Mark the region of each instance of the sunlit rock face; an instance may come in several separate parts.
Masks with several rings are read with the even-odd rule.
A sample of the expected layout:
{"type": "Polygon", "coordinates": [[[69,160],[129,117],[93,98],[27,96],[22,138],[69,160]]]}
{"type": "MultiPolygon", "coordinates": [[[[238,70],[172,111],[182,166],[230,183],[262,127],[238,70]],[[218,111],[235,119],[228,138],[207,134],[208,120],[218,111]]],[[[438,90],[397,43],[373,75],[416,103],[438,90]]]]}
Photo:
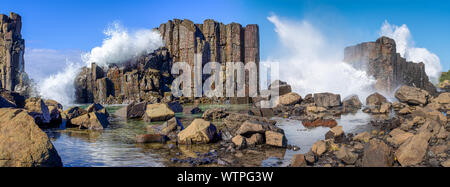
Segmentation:
{"type": "MultiPolygon", "coordinates": [[[[248,25],[244,27],[236,23],[232,23],[227,25],[211,20],[206,20],[201,24],[195,24],[189,20],[183,20],[175,19],[162,24],[157,28],[166,46],[151,53],[118,65],[111,64],[108,68],[103,67],[93,64],[88,68],[84,68],[78,75],[75,80],[76,98],[76,102],[81,103],[90,103],[94,102],[112,104],[117,104],[146,101],[149,102],[155,102],[167,99],[167,96],[171,95],[171,86],[174,78],[171,74],[171,69],[174,63],[181,62],[187,63],[194,71],[195,54],[201,55],[201,64],[204,65],[209,62],[218,62],[224,67],[227,62],[241,62],[245,65],[249,63],[256,63],[258,88],[259,91],[259,64],[260,60],[259,37],[259,29],[258,25],[248,25]]],[[[230,99],[234,103],[250,103],[249,91],[250,73],[246,71],[245,78],[246,97],[234,98],[230,99]]],[[[194,75],[192,75],[191,88],[194,89],[194,75]]],[[[222,68],[221,76],[226,75],[226,68],[222,68]]],[[[203,75],[202,79],[205,81],[208,76],[203,75]]],[[[221,83],[226,88],[226,81],[221,83]]],[[[216,85],[214,84],[212,88],[214,89],[216,85]]]]}
{"type": "Polygon", "coordinates": [[[21,21],[21,16],[17,14],[11,12],[9,16],[0,13],[0,87],[10,91],[17,91],[26,95],[27,90],[28,86],[28,77],[25,72],[24,67],[24,60],[25,42],[21,35],[22,22],[21,21]]]}
{"type": "Polygon", "coordinates": [[[375,42],[362,43],[355,46],[350,46],[345,49],[345,54],[344,61],[350,63],[356,68],[366,70],[370,76],[374,76],[377,80],[375,88],[379,91],[389,95],[392,95],[397,88],[402,85],[414,86],[425,90],[434,95],[438,92],[437,91],[433,84],[429,80],[429,78],[425,72],[425,65],[421,61],[420,63],[408,62],[396,51],[396,44],[394,40],[387,37],[381,37],[375,42]]]}

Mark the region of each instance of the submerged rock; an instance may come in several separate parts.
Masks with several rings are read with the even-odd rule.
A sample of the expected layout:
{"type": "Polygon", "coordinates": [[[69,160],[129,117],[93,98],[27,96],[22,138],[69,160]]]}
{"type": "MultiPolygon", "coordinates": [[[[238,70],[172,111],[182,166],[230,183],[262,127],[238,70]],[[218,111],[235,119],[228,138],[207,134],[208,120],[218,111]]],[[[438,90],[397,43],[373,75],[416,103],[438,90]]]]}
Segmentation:
{"type": "Polygon", "coordinates": [[[168,139],[167,136],[159,134],[146,134],[142,135],[137,135],[136,138],[136,143],[166,143],[168,139]]]}
{"type": "Polygon", "coordinates": [[[55,148],[49,139],[46,133],[42,131],[34,121],[33,117],[29,115],[26,111],[18,109],[0,109],[0,135],[0,167],[61,167],[63,164],[55,148]]]}

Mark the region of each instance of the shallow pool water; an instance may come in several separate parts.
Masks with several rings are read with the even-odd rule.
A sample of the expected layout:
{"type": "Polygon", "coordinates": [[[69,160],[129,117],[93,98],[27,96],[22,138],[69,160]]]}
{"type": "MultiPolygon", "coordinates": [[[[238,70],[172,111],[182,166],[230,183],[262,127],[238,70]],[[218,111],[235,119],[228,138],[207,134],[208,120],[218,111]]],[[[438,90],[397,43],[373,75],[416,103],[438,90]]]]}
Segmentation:
{"type": "MultiPolygon", "coordinates": [[[[113,117],[110,126],[104,130],[98,131],[59,128],[46,130],[53,143],[62,159],[64,166],[69,167],[127,167],[134,166],[143,167],[166,166],[184,166],[177,164],[170,163],[171,158],[175,157],[180,153],[186,157],[190,156],[194,157],[198,153],[204,153],[217,148],[217,145],[181,146],[170,148],[168,144],[151,144],[143,145],[134,143],[134,139],[136,135],[146,133],[146,127],[149,125],[158,125],[133,120],[129,121],[117,117],[113,117]]],[[[305,153],[309,151],[313,143],[324,138],[325,135],[331,128],[319,127],[312,129],[305,128],[300,121],[281,118],[272,118],[278,122],[277,125],[284,130],[289,144],[297,146],[302,149],[298,151],[284,150],[269,150],[264,153],[265,157],[260,165],[265,167],[278,166],[288,166],[294,154],[305,153]]],[[[370,126],[366,124],[371,120],[371,116],[362,112],[353,114],[344,115],[337,119],[338,125],[343,126],[345,133],[358,133],[364,131],[370,130],[370,126]]],[[[201,105],[200,108],[204,111],[209,108],[222,107],[228,107],[231,111],[236,111],[248,109],[249,105],[201,105]]],[[[192,115],[180,114],[175,115],[183,120],[188,121],[202,116],[198,114],[192,115]]],[[[124,106],[110,106],[106,108],[112,114],[118,109],[124,106]]],[[[243,157],[250,157],[250,154],[243,157]]]]}

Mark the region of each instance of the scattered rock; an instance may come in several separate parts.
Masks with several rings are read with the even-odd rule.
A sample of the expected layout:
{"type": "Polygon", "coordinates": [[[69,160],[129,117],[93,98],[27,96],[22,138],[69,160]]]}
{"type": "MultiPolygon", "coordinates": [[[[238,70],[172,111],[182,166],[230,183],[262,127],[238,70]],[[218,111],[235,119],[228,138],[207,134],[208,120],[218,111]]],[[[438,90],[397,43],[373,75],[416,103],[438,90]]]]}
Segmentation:
{"type": "Polygon", "coordinates": [[[138,103],[134,102],[130,104],[129,104],[126,109],[126,115],[127,119],[138,119],[143,118],[144,115],[146,110],[147,104],[148,103],[144,102],[138,103]]]}
{"type": "Polygon", "coordinates": [[[306,167],[306,163],[305,156],[302,154],[296,154],[298,155],[294,155],[293,159],[292,157],[291,167],[306,167]]]}
{"type": "Polygon", "coordinates": [[[292,92],[291,93],[285,94],[279,97],[279,104],[282,105],[286,106],[293,105],[297,104],[301,102],[302,98],[299,94],[292,92]]]}
{"type": "Polygon", "coordinates": [[[325,93],[317,93],[315,94],[314,95],[314,102],[316,106],[328,108],[341,106],[341,98],[339,94],[325,93]]]}
{"type": "Polygon", "coordinates": [[[0,113],[0,167],[62,167],[63,165],[61,159],[46,133],[42,131],[34,121],[33,117],[29,115],[26,111],[18,109],[13,109],[1,108],[0,113]]]}
{"type": "Polygon", "coordinates": [[[408,166],[413,166],[418,164],[422,161],[426,154],[428,147],[428,142],[430,138],[431,134],[427,132],[422,132],[410,138],[404,143],[403,143],[395,153],[395,155],[400,164],[405,167],[408,166]]]}
{"type": "Polygon", "coordinates": [[[287,140],[284,134],[284,133],[272,131],[267,131],[265,132],[266,144],[269,145],[277,147],[281,147],[283,148],[287,147],[287,140]]]}
{"type": "Polygon", "coordinates": [[[426,105],[430,96],[430,94],[426,91],[419,88],[408,86],[402,86],[396,91],[395,96],[400,102],[407,103],[413,105],[426,105]]]}
{"type": "Polygon", "coordinates": [[[353,165],[356,161],[358,159],[358,155],[350,151],[347,147],[348,146],[342,145],[338,151],[334,153],[339,160],[341,160],[345,163],[349,165],[353,165]]]}
{"type": "Polygon", "coordinates": [[[387,102],[387,99],[382,95],[378,93],[375,93],[367,97],[366,101],[366,105],[371,106],[381,106],[382,104],[387,102]]]}
{"type": "Polygon", "coordinates": [[[265,131],[265,130],[262,124],[258,122],[255,122],[247,121],[243,123],[236,133],[240,135],[252,134],[257,133],[264,133],[265,131]]]}
{"type": "Polygon", "coordinates": [[[246,138],[240,135],[235,136],[232,140],[232,141],[237,148],[239,149],[243,149],[247,147],[247,145],[246,138]]]}
{"type": "Polygon", "coordinates": [[[406,141],[413,136],[415,135],[413,134],[408,132],[404,132],[404,131],[398,128],[390,132],[390,134],[391,138],[387,138],[387,141],[392,144],[396,146],[398,146],[402,144],[406,141]]]}
{"type": "Polygon", "coordinates": [[[346,112],[348,112],[361,109],[362,105],[362,103],[357,95],[353,95],[348,97],[343,100],[343,110],[346,112]]]}
{"type": "Polygon", "coordinates": [[[80,107],[73,107],[71,108],[70,108],[65,111],[64,110],[65,116],[66,116],[68,120],[81,116],[88,113],[87,112],[87,111],[83,109],[80,107]]]}
{"type": "Polygon", "coordinates": [[[30,98],[25,101],[25,107],[24,107],[28,112],[35,120],[36,124],[40,125],[49,124],[51,120],[51,118],[49,110],[43,99],[37,98],[30,98]]]}
{"type": "Polygon", "coordinates": [[[254,133],[256,134],[251,135],[251,137],[246,139],[247,145],[251,147],[255,147],[253,146],[264,144],[264,137],[263,135],[259,133],[254,133]]]}
{"type": "Polygon", "coordinates": [[[178,134],[178,142],[181,144],[185,144],[210,143],[217,139],[218,137],[217,130],[215,126],[208,121],[206,121],[202,119],[195,119],[190,125],[178,134]]]}
{"type": "Polygon", "coordinates": [[[150,122],[165,121],[170,119],[174,117],[175,115],[175,113],[169,108],[167,104],[161,103],[157,104],[148,104],[144,115],[144,119],[146,122],[150,122]]]}
{"type": "Polygon", "coordinates": [[[278,80],[274,81],[270,86],[269,84],[269,90],[274,91],[278,90],[279,92],[279,96],[283,96],[284,95],[292,92],[291,86],[289,85],[285,82],[278,80]]]}
{"type": "Polygon", "coordinates": [[[326,142],[322,141],[318,141],[314,143],[311,150],[315,155],[319,157],[324,153],[327,151],[327,146],[326,142]]]}
{"type": "Polygon", "coordinates": [[[368,143],[371,138],[371,136],[369,132],[363,132],[353,137],[354,142],[355,141],[359,141],[364,143],[368,143]]]}
{"type": "Polygon", "coordinates": [[[98,130],[102,130],[108,126],[109,124],[109,122],[106,115],[101,113],[95,112],[91,112],[72,119],[69,121],[69,125],[78,127],[81,129],[98,130]]]}
{"type": "Polygon", "coordinates": [[[224,108],[216,108],[212,109],[209,109],[204,112],[202,116],[203,119],[208,120],[214,120],[226,118],[228,115],[228,113],[226,109],[224,108]]]}
{"type": "Polygon", "coordinates": [[[136,138],[136,143],[166,143],[168,139],[167,136],[159,134],[146,134],[142,135],[137,135],[136,138]]]}
{"type": "Polygon", "coordinates": [[[393,154],[392,148],[387,145],[382,141],[377,139],[371,139],[365,146],[362,159],[362,166],[365,167],[389,167],[393,166],[394,159],[393,154]]]}

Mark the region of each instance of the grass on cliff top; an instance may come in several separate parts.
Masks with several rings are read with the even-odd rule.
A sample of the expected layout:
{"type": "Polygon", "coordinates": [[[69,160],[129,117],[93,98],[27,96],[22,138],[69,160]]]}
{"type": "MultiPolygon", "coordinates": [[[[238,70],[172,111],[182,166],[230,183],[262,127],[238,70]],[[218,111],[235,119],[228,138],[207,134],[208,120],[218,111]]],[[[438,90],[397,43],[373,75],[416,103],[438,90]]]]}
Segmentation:
{"type": "Polygon", "coordinates": [[[440,82],[442,83],[443,82],[446,80],[450,80],[450,70],[447,72],[443,72],[440,78],[440,82]]]}

